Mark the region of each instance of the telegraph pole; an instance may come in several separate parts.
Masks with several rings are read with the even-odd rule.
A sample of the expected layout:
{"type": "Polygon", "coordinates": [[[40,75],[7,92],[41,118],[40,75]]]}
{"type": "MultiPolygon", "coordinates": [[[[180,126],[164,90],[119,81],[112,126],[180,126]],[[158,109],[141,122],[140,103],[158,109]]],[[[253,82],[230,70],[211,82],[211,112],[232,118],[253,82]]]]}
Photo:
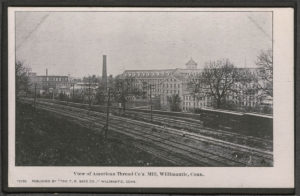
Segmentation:
{"type": "Polygon", "coordinates": [[[74,83],[70,85],[73,87],[72,96],[72,100],[74,103],[74,94],[75,96],[74,91],[74,83]]]}
{"type": "Polygon", "coordinates": [[[153,111],[152,107],[153,109],[152,104],[152,90],[153,84],[149,84],[150,90],[150,118],[152,123],[153,119],[153,112],[152,109],[153,111]]]}
{"type": "Polygon", "coordinates": [[[35,91],[34,100],[34,109],[36,109],[36,101],[37,97],[36,92],[37,84],[35,82],[35,89],[34,93],[35,91]]]}
{"type": "Polygon", "coordinates": [[[150,113],[151,123],[153,121],[152,108],[152,86],[150,83],[150,113]]]}
{"type": "MultiPolygon", "coordinates": [[[[125,80],[123,80],[121,84],[122,92],[121,96],[122,98],[123,109],[123,113],[125,114],[126,106],[125,94],[124,89],[124,84],[125,80]]],[[[127,86],[127,90],[128,92],[128,88],[127,86]]]]}
{"type": "Polygon", "coordinates": [[[88,93],[89,108],[90,106],[91,108],[91,91],[90,93],[91,89],[91,80],[89,75],[89,85],[88,83],[89,87],[88,90],[89,88],[88,93]]]}
{"type": "Polygon", "coordinates": [[[108,128],[109,124],[109,112],[110,98],[110,88],[108,88],[108,93],[107,108],[107,114],[106,118],[105,133],[105,139],[107,139],[108,128]]]}

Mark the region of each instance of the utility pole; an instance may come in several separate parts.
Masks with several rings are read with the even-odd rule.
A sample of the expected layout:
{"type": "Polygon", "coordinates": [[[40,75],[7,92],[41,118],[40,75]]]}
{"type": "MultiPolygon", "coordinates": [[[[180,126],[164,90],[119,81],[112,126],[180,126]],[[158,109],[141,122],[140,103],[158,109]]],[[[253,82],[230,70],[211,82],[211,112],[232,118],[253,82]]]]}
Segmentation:
{"type": "Polygon", "coordinates": [[[73,88],[72,99],[74,103],[74,94],[75,96],[74,91],[74,82],[72,85],[73,88]]]}
{"type": "Polygon", "coordinates": [[[196,104],[196,95],[194,91],[193,99],[194,105],[193,103],[194,108],[192,109],[195,111],[193,111],[195,114],[196,104]]]}
{"type": "Polygon", "coordinates": [[[150,113],[151,123],[153,120],[152,107],[152,86],[154,85],[150,84],[150,113]]]}
{"type": "MultiPolygon", "coordinates": [[[[122,100],[123,104],[122,102],[123,106],[123,112],[125,115],[126,106],[126,102],[124,88],[124,84],[125,80],[123,80],[121,84],[122,91],[121,98],[122,96],[122,100]]],[[[129,88],[127,87],[126,87],[127,89],[129,88]]]]}
{"type": "Polygon", "coordinates": [[[89,107],[91,107],[91,91],[90,93],[91,89],[91,79],[89,75],[89,79],[88,82],[89,80],[88,87],[89,85],[88,91],[88,95],[89,107]]]}
{"type": "Polygon", "coordinates": [[[107,139],[108,128],[109,124],[109,112],[110,98],[110,89],[109,87],[107,93],[108,91],[107,109],[106,124],[105,127],[105,139],[107,139]]]}
{"type": "Polygon", "coordinates": [[[35,82],[35,89],[34,102],[34,109],[36,109],[36,101],[37,97],[36,92],[37,84],[35,82]]]}

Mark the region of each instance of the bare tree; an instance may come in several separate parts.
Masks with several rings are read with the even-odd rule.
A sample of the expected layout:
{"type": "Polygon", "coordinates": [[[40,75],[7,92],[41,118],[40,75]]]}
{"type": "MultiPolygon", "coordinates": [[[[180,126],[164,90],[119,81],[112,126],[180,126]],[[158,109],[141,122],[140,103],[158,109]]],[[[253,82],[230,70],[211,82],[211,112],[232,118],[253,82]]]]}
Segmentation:
{"type": "MultiPolygon", "coordinates": [[[[97,90],[95,97],[96,103],[101,105],[105,103],[107,98],[108,98],[107,88],[106,90],[105,87],[101,82],[101,79],[97,80],[96,81],[96,82],[100,83],[100,84],[97,90]]],[[[112,75],[108,75],[110,76],[107,79],[107,87],[111,88],[111,93],[112,91],[111,95],[113,92],[113,88],[114,90],[115,84],[114,86],[115,81],[114,77],[112,75]]]]}
{"type": "Polygon", "coordinates": [[[30,70],[29,68],[25,67],[23,63],[19,61],[17,61],[15,65],[16,83],[16,94],[18,95],[22,94],[20,93],[22,92],[26,94],[28,92],[31,85],[30,83],[30,79],[28,75],[28,73],[30,70]]]}
{"type": "MultiPolygon", "coordinates": [[[[216,108],[230,108],[232,109],[236,107],[235,101],[240,102],[247,96],[257,95],[257,88],[256,84],[257,76],[255,71],[251,71],[251,69],[245,68],[238,68],[233,65],[228,59],[224,60],[212,61],[206,64],[203,72],[199,74],[191,76],[187,84],[189,93],[194,97],[194,101],[208,97],[213,98],[214,104],[216,108]]],[[[195,108],[195,101],[194,103],[194,110],[195,108]]]]}
{"type": "Polygon", "coordinates": [[[168,98],[167,98],[170,108],[171,111],[181,111],[180,104],[181,104],[181,100],[179,95],[177,94],[173,94],[172,96],[168,96],[168,98]]]}
{"type": "Polygon", "coordinates": [[[120,77],[116,77],[114,82],[113,93],[112,91],[115,101],[116,101],[121,103],[124,111],[125,111],[126,106],[126,102],[127,102],[129,98],[134,98],[132,97],[140,96],[143,94],[142,90],[135,86],[135,78],[131,77],[126,77],[124,78],[120,77]]]}
{"type": "MultiPolygon", "coordinates": [[[[84,88],[83,93],[84,97],[88,98],[87,99],[87,103],[88,101],[89,106],[91,106],[95,97],[95,86],[98,80],[97,79],[95,75],[92,76],[84,77],[84,80],[83,81],[87,84],[87,88],[84,88]]],[[[83,100],[84,102],[84,99],[83,100]]]]}
{"type": "Polygon", "coordinates": [[[187,87],[188,93],[189,91],[192,96],[194,101],[194,105],[193,106],[195,111],[196,104],[196,101],[205,97],[206,95],[207,97],[207,87],[206,90],[202,80],[201,74],[197,74],[190,77],[187,83],[187,87]]]}
{"type": "Polygon", "coordinates": [[[239,79],[239,73],[238,71],[232,63],[227,59],[225,60],[211,61],[205,66],[204,70],[199,79],[199,81],[204,85],[201,85],[201,92],[207,96],[210,96],[214,98],[215,102],[216,108],[220,108],[225,102],[226,104],[226,99],[227,95],[231,94],[237,90],[234,86],[234,85],[239,79]]]}
{"type": "Polygon", "coordinates": [[[104,89],[103,89],[100,87],[99,87],[96,93],[95,97],[96,103],[101,105],[105,103],[106,94],[105,93],[104,89]]]}
{"type": "Polygon", "coordinates": [[[261,51],[261,52],[257,58],[256,64],[259,68],[258,75],[258,85],[259,89],[263,91],[264,96],[268,96],[273,97],[273,53],[271,49],[265,51],[261,51]]]}

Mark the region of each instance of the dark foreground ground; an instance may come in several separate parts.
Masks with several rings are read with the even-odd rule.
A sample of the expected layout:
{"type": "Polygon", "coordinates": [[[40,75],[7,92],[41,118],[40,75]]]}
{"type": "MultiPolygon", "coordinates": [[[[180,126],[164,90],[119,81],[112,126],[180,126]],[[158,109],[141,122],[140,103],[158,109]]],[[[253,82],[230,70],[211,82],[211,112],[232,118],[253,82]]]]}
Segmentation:
{"type": "Polygon", "coordinates": [[[17,103],[16,116],[16,165],[19,166],[106,166],[171,166],[171,164],[154,156],[136,148],[130,142],[118,135],[110,133],[109,139],[105,141],[101,134],[79,126],[71,122],[61,120],[58,116],[42,110],[38,110],[34,112],[31,106],[17,103]]]}

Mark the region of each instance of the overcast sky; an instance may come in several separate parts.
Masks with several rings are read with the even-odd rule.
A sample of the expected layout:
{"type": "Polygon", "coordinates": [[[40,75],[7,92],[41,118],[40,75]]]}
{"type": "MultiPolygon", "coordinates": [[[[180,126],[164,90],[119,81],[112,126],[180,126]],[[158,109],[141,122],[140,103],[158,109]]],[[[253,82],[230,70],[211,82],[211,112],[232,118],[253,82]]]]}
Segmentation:
{"type": "Polygon", "coordinates": [[[205,62],[228,57],[237,67],[254,67],[256,58],[260,51],[272,48],[272,14],[268,12],[17,12],[16,17],[16,58],[28,65],[39,75],[44,75],[47,67],[50,75],[69,75],[80,77],[88,75],[102,75],[102,55],[106,53],[108,74],[119,74],[128,69],[155,69],[184,68],[186,62],[192,57],[198,64],[198,68],[203,68],[205,62]]]}

